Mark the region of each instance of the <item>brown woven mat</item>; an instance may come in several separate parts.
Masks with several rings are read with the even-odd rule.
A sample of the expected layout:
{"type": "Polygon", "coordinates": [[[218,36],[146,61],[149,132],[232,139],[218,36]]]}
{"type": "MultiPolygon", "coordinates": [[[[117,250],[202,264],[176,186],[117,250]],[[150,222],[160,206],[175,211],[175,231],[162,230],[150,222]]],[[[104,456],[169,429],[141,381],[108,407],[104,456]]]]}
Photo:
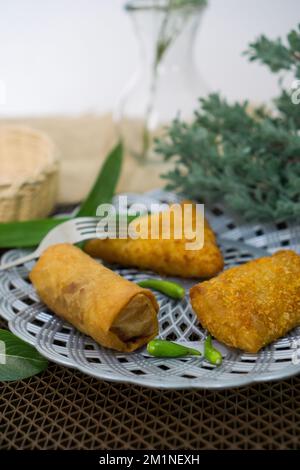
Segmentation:
{"type": "MultiPolygon", "coordinates": [[[[131,385],[109,383],[92,378],[81,373],[52,363],[44,373],[23,381],[0,384],[0,449],[101,449],[105,450],[118,449],[152,449],[161,450],[182,449],[189,450],[212,449],[300,449],[300,376],[281,382],[259,384],[245,388],[220,391],[164,391],[148,389],[131,385]]],[[[4,321],[0,326],[5,326],[4,321]]]]}

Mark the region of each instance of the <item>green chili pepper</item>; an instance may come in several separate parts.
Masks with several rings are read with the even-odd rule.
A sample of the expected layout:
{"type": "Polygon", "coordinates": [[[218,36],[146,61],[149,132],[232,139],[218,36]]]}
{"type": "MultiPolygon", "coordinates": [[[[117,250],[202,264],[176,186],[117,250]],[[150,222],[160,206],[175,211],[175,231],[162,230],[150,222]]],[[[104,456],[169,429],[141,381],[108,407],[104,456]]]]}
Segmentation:
{"type": "Polygon", "coordinates": [[[205,340],[204,345],[204,355],[205,359],[209,361],[211,364],[215,365],[219,365],[221,364],[223,359],[221,354],[217,349],[216,350],[212,344],[212,339],[210,335],[208,335],[205,340]]]}
{"type": "Polygon", "coordinates": [[[147,350],[150,355],[157,357],[174,357],[172,358],[183,357],[189,355],[195,355],[199,356],[202,354],[198,350],[191,348],[172,342],[166,340],[156,339],[149,342],[147,346],[147,350]]]}
{"type": "Polygon", "coordinates": [[[184,298],[185,294],[185,289],[180,285],[174,282],[155,279],[146,279],[148,280],[143,280],[137,283],[140,286],[144,288],[150,288],[154,290],[158,291],[172,298],[176,299],[180,299],[184,298]]]}

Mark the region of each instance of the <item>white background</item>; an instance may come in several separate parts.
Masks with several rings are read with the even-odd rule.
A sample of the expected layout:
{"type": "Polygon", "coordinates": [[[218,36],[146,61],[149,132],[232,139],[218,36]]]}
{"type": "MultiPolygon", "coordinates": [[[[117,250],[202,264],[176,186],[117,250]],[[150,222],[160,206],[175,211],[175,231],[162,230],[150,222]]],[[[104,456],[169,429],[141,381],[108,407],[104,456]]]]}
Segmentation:
{"type": "MultiPolygon", "coordinates": [[[[112,109],[123,85],[128,80],[138,61],[137,43],[127,14],[123,11],[124,0],[0,0],[0,80],[6,84],[6,102],[0,105],[1,116],[55,114],[74,114],[90,112],[101,112],[112,109]]],[[[249,65],[241,55],[248,43],[262,33],[273,38],[285,34],[300,21],[300,0],[209,0],[209,5],[200,28],[196,46],[196,58],[201,74],[211,90],[218,90],[230,99],[242,99],[247,97],[256,102],[269,99],[277,92],[276,78],[258,64],[249,65]]]]}

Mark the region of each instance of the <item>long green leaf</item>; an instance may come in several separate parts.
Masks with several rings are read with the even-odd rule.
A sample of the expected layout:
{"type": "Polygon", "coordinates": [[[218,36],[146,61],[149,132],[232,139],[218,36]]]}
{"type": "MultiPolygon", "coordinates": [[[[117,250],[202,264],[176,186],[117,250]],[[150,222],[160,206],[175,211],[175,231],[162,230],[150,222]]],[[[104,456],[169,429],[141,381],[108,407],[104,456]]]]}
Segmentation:
{"type": "Polygon", "coordinates": [[[23,379],[34,375],[46,369],[48,365],[48,361],[42,356],[39,353],[36,349],[15,336],[11,332],[0,329],[0,381],[11,381],[23,379]]]}
{"type": "Polygon", "coordinates": [[[43,219],[19,222],[1,223],[0,226],[0,248],[9,248],[32,247],[38,245],[40,242],[49,231],[59,224],[67,220],[67,218],[54,218],[50,219],[43,219]]]}
{"type": "Polygon", "coordinates": [[[121,141],[111,152],[108,156],[101,169],[101,171],[96,180],[86,200],[82,204],[76,216],[96,216],[97,207],[103,203],[109,203],[114,195],[119,178],[121,170],[123,154],[123,147],[121,141]]]}
{"type": "MultiPolygon", "coordinates": [[[[102,203],[109,203],[113,197],[120,174],[121,170],[123,153],[123,148],[120,142],[108,155],[90,192],[78,211],[77,216],[95,216],[98,205],[102,203]]],[[[18,222],[4,223],[0,224],[0,248],[9,248],[32,247],[38,245],[47,233],[58,224],[67,220],[67,218],[51,218],[47,219],[18,222]]]]}

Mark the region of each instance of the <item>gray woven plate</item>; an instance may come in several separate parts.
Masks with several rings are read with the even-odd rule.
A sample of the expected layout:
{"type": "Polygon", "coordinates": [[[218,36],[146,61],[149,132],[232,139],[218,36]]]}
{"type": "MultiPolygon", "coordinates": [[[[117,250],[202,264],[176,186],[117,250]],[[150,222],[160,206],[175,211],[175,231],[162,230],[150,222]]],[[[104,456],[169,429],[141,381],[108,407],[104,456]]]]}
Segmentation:
{"type": "MultiPolygon", "coordinates": [[[[220,367],[214,367],[201,358],[196,357],[177,359],[160,359],[149,357],[145,349],[131,354],[118,353],[101,347],[90,338],[81,334],[71,326],[57,317],[41,303],[28,279],[28,274],[34,263],[29,263],[0,274],[0,314],[9,322],[9,327],[16,335],[34,346],[49,360],[78,369],[88,374],[102,379],[139,384],[145,386],[171,389],[204,388],[219,389],[243,385],[255,382],[284,378],[298,373],[300,369],[297,359],[297,340],[300,347],[300,328],[294,330],[286,336],[256,354],[248,354],[228,348],[221,344],[215,343],[224,355],[224,361],[220,367]]],[[[252,226],[240,225],[231,217],[225,214],[221,207],[215,207],[210,211],[205,212],[219,237],[219,241],[225,260],[226,268],[266,254],[282,247],[290,247],[299,251],[300,232],[298,226],[252,226]]],[[[193,343],[201,348],[205,333],[198,323],[190,305],[188,295],[180,302],[171,300],[160,294],[156,294],[160,307],[159,319],[160,327],[160,336],[167,339],[193,343]]],[[[169,202],[176,201],[176,195],[155,190],[142,196],[129,195],[129,204],[139,201],[149,205],[153,202],[164,201],[169,202]]],[[[132,269],[113,268],[129,280],[138,281],[150,274],[132,269]]],[[[2,258],[3,263],[14,259],[25,253],[20,250],[13,250],[6,253],[2,258]]],[[[195,281],[183,281],[187,290],[195,281]]]]}

